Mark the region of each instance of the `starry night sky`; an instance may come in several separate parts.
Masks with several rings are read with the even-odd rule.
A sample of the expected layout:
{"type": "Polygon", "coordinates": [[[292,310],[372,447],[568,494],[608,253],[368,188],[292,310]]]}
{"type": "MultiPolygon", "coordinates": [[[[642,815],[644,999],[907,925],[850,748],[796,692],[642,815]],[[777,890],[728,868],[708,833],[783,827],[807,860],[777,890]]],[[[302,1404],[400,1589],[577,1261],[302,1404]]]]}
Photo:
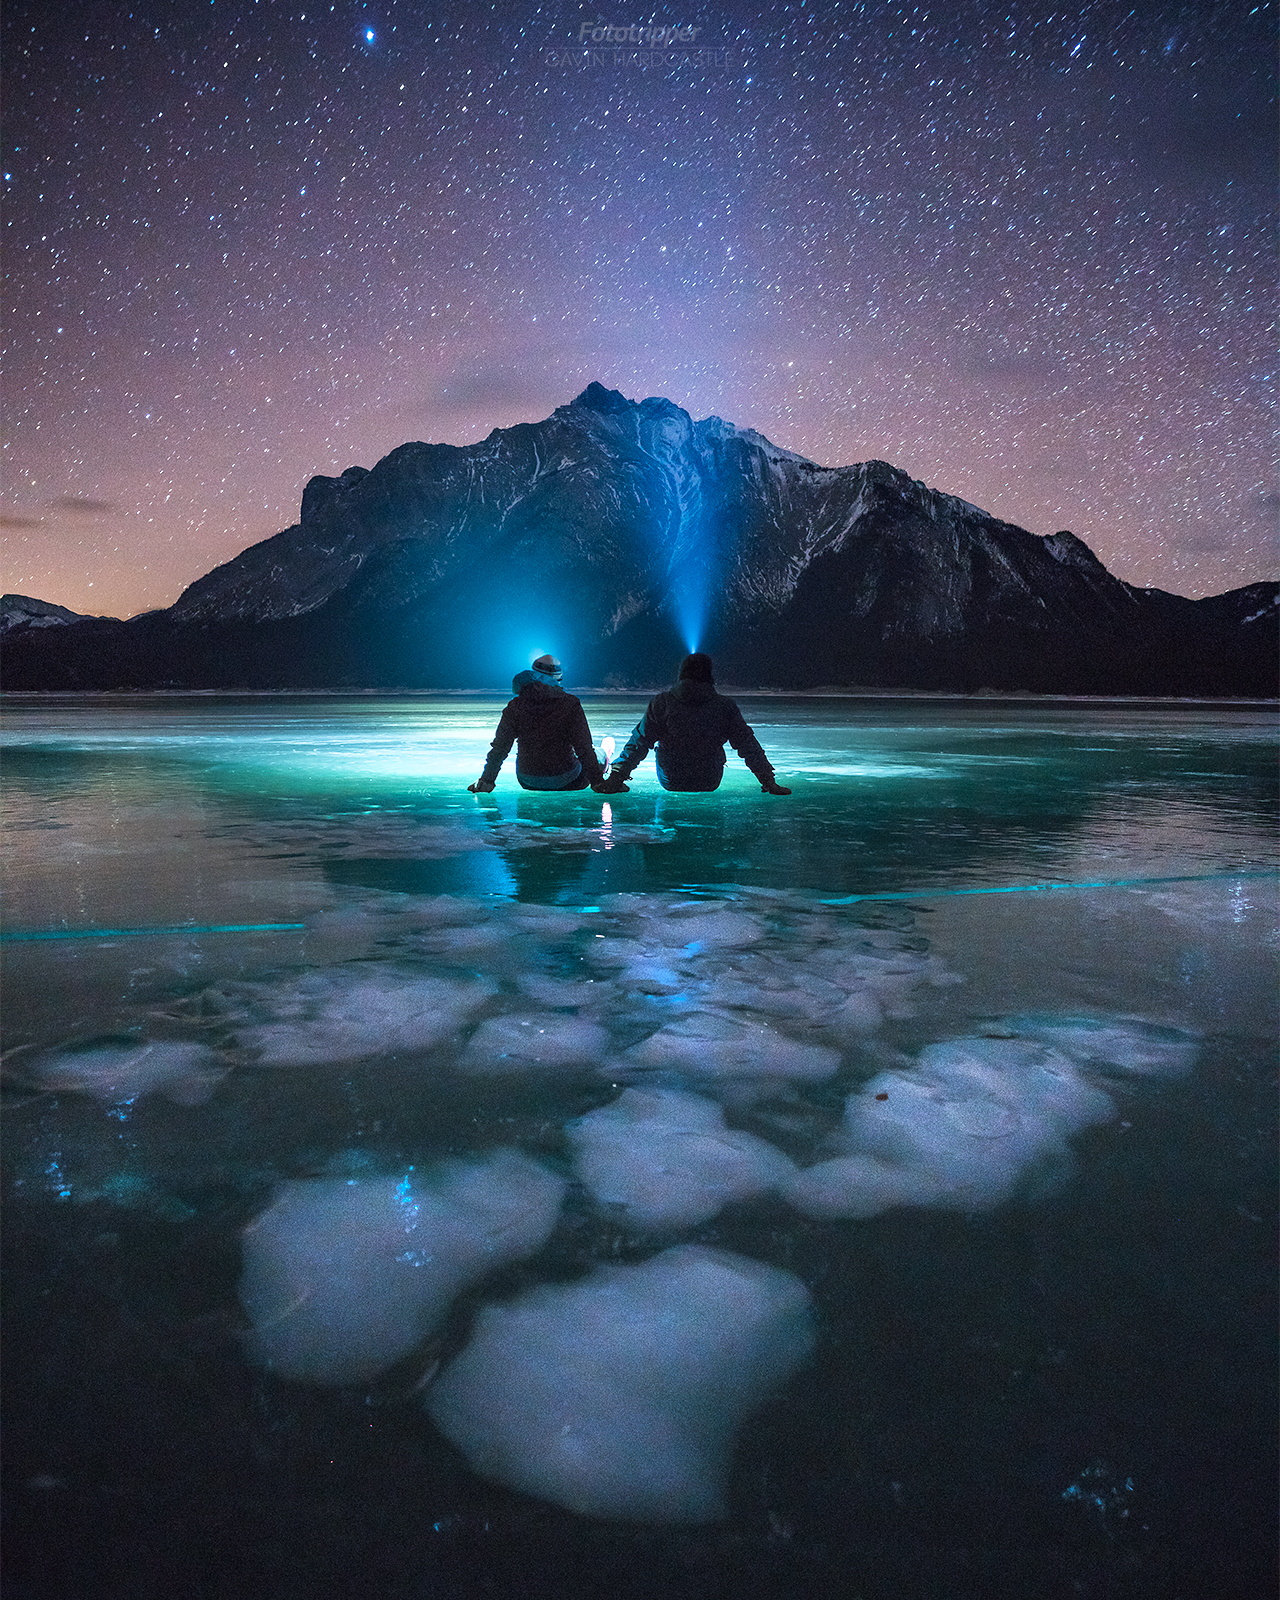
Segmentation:
{"type": "Polygon", "coordinates": [[[6,588],[90,612],[124,615],[166,603],[210,567],[294,521],[308,476],[372,462],[409,438],[471,443],[495,427],[543,417],[596,378],[634,398],[664,394],[699,418],[712,412],[830,466],[878,457],[1040,534],[1071,527],[1124,579],[1198,596],[1277,574],[1271,462],[1274,4],[1026,4],[736,3],[662,11],[499,2],[156,0],[151,5],[7,0],[6,30],[6,588]],[[601,43],[602,60],[576,52],[583,20],[612,26],[684,24],[700,32],[664,60],[628,60],[642,45],[601,43]]]}

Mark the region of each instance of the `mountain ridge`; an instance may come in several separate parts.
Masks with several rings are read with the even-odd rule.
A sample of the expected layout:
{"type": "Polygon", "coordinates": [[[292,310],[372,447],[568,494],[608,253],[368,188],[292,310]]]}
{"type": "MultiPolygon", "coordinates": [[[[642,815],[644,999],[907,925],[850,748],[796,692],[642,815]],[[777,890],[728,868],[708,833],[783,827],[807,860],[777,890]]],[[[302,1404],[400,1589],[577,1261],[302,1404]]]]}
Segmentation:
{"type": "Polygon", "coordinates": [[[119,624],[79,620],[43,632],[19,625],[6,639],[6,684],[16,687],[465,687],[502,682],[516,667],[525,636],[576,660],[575,681],[662,682],[684,646],[696,642],[713,651],[725,679],[781,688],[844,683],[920,689],[1007,688],[1043,692],[1274,694],[1276,585],[1257,584],[1199,601],[1123,583],[1070,531],[1037,536],[879,461],[825,468],[715,416],[699,420],[661,396],[636,402],[595,382],[541,422],[518,423],[469,446],[406,442],[370,467],[308,481],[297,522],[195,580],[170,608],[119,624]]]}

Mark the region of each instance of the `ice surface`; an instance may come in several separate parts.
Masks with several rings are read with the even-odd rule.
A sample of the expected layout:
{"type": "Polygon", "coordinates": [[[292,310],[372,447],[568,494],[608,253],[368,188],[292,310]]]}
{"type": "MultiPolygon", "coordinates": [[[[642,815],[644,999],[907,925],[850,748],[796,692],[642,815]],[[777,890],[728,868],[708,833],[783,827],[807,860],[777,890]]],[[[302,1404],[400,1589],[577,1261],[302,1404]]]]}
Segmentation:
{"type": "Polygon", "coordinates": [[[708,1011],[697,1011],[678,1018],[622,1054],[621,1062],[639,1069],[675,1071],[693,1077],[771,1077],[818,1081],[830,1077],[840,1066],[840,1053],[833,1047],[796,1042],[761,1023],[708,1011]]]}
{"type": "Polygon", "coordinates": [[[569,1124],[568,1133],[575,1152],[575,1167],[595,1199],[602,1204],[626,1206],[627,1219],[640,1228],[688,1227],[711,1218],[729,1201],[747,1198],[788,1181],[795,1173],[794,1162],[766,1141],[726,1126],[721,1106],[698,1096],[667,1089],[647,1090],[631,1088],[616,1101],[569,1124]]]}
{"type": "Polygon", "coordinates": [[[433,1420],[481,1475],[587,1515],[647,1522],[704,1522],[722,1515],[735,1436],[743,1420],[809,1357],[813,1341],[807,1291],[797,1277],[753,1260],[693,1245],[668,1250],[637,1266],[602,1266],[572,1285],[543,1285],[480,1313],[470,1343],[437,1380],[426,1402],[433,1420]]]}
{"type": "Polygon", "coordinates": [[[421,1051],[447,1040],[495,990],[485,981],[436,977],[399,967],[361,962],[313,971],[280,986],[258,985],[245,998],[269,1019],[237,1030],[237,1043],[256,1052],[263,1065],[288,1066],[354,1060],[401,1051],[421,1051]]]}
{"type": "Polygon", "coordinates": [[[610,1034],[598,1024],[580,1017],[542,1012],[522,1015],[510,1014],[492,1017],[483,1021],[469,1040],[457,1063],[461,1070],[472,1073],[547,1072],[588,1066],[601,1060],[610,1050],[610,1034]]]}
{"type": "Polygon", "coordinates": [[[278,1186],[271,1206],[244,1230],[240,1301],[254,1324],[245,1344],[252,1359],[283,1377],[316,1384],[364,1383],[410,1352],[441,1322],[456,1294],[494,1269],[536,1251],[554,1228],[564,1189],[563,1180],[515,1150],[501,1149],[479,1162],[446,1162],[433,1169],[365,1180],[336,1178],[289,1181],[278,1186]]]}
{"type": "Polygon", "coordinates": [[[192,1106],[204,1103],[230,1069],[214,1052],[193,1043],[158,1041],[140,1044],[108,1041],[30,1055],[21,1060],[21,1073],[47,1091],[85,1093],[107,1104],[124,1105],[143,1095],[158,1093],[179,1104],[192,1106]]]}
{"type": "Polygon", "coordinates": [[[987,1209],[1008,1200],[1024,1181],[1063,1170],[1069,1161],[1068,1136],[1086,1126],[1111,1119],[1116,1109],[1110,1097],[1086,1079],[1068,1056],[1038,1041],[976,1037],[937,1042],[920,1052],[917,1070],[882,1072],[847,1100],[840,1141],[844,1155],[806,1169],[783,1194],[800,1210],[812,1216],[866,1217],[898,1205],[933,1205],[958,1209],[987,1209]]]}

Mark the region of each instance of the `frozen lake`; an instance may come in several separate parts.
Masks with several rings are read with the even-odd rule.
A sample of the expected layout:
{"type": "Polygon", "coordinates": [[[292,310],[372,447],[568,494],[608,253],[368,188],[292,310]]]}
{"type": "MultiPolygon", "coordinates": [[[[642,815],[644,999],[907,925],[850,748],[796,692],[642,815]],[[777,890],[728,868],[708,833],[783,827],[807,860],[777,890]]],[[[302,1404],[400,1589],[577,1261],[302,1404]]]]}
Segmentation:
{"type": "MultiPolygon", "coordinates": [[[[740,704],[793,796],[767,798],[734,756],[715,795],[663,794],[648,761],[625,796],[524,793],[509,761],[492,796],[471,796],[502,702],[476,697],[15,697],[6,708],[5,1158],[7,1582],[15,1600],[369,1596],[391,1600],[803,1597],[1248,1597],[1267,1592],[1274,1560],[1275,716],[1251,707],[743,696],[740,704]]],[[[583,696],[594,735],[624,741],[644,700],[583,696]]]]}

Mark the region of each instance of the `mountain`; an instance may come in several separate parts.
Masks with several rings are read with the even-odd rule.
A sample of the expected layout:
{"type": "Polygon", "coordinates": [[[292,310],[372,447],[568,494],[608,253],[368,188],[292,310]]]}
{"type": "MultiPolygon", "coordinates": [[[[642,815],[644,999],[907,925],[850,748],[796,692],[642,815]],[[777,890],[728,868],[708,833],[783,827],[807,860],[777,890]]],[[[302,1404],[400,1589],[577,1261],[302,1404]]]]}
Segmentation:
{"type": "Polygon", "coordinates": [[[45,628],[85,620],[85,616],[63,607],[31,597],[17,594],[2,594],[0,598],[0,636],[18,627],[45,628]]]}
{"type": "Polygon", "coordinates": [[[694,643],[713,652],[721,681],[750,686],[848,685],[959,690],[984,687],[1035,692],[1269,696],[1275,693],[1277,584],[1260,584],[1198,601],[1122,583],[1069,531],[1038,537],[880,462],[825,468],[713,416],[698,422],[665,398],[634,402],[595,383],[544,421],[496,430],[475,446],[405,443],[375,465],[308,482],[298,523],[199,578],[168,609],[123,622],[88,619],[42,633],[20,627],[5,645],[5,685],[14,688],[207,687],[497,687],[544,648],[563,656],[568,682],[644,685],[667,681],[677,658],[694,643]]]}

